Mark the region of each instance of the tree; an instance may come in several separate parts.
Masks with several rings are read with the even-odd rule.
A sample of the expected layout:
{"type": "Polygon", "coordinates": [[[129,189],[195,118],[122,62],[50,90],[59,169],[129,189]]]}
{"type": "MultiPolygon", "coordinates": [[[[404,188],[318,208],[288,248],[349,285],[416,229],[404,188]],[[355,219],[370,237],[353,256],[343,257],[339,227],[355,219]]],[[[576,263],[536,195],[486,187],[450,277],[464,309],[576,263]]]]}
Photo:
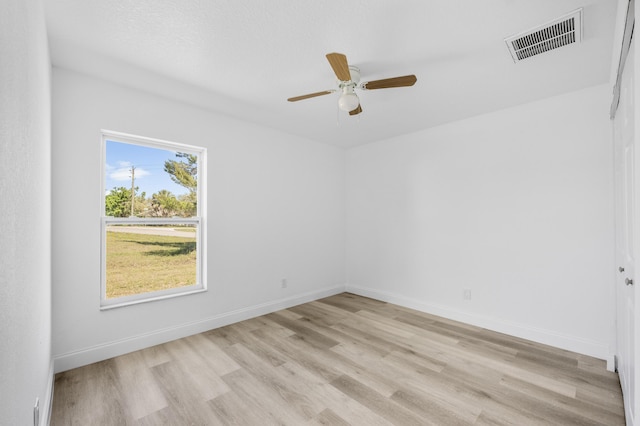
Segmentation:
{"type": "Polygon", "coordinates": [[[192,217],[197,215],[197,197],[195,192],[192,192],[188,194],[183,194],[178,196],[178,199],[180,207],[180,216],[185,217],[192,217]]]}
{"type": "Polygon", "coordinates": [[[185,217],[195,216],[197,213],[197,155],[177,152],[176,157],[187,160],[166,160],[164,166],[164,171],[170,174],[171,180],[177,184],[182,186],[189,190],[189,194],[179,196],[178,199],[180,205],[179,210],[179,215],[185,217]]]}
{"type": "Polygon", "coordinates": [[[181,207],[180,203],[170,191],[166,190],[162,190],[153,194],[151,198],[151,215],[158,217],[171,217],[177,215],[181,207]]]}
{"type": "MultiPolygon", "coordinates": [[[[105,197],[105,216],[122,217],[129,217],[131,214],[131,190],[124,187],[114,187],[105,197]]],[[[136,196],[134,202],[134,214],[137,216],[144,216],[146,208],[146,196],[145,192],[143,192],[136,196]]],[[[139,187],[134,187],[136,193],[139,187]]]]}
{"type": "MultiPolygon", "coordinates": [[[[143,192],[138,195],[136,195],[134,205],[134,215],[138,217],[145,217],[149,216],[149,206],[150,202],[146,197],[146,192],[143,192]]],[[[138,187],[135,188],[137,193],[138,187]]]]}
{"type": "Polygon", "coordinates": [[[131,197],[131,190],[124,187],[114,187],[105,197],[105,216],[122,217],[127,217],[130,215],[131,197]]]}
{"type": "Polygon", "coordinates": [[[166,160],[164,166],[164,171],[170,174],[170,177],[173,182],[186,188],[192,193],[197,192],[197,155],[177,152],[175,157],[187,159],[186,161],[166,160]]]}

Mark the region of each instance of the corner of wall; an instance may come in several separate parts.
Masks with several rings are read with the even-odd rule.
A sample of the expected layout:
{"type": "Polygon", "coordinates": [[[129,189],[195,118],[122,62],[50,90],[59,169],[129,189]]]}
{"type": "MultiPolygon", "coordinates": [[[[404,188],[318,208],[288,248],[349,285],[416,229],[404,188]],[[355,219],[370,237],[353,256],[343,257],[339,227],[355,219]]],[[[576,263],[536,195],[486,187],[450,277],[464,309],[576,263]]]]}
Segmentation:
{"type": "Polygon", "coordinates": [[[50,365],[48,376],[47,386],[45,390],[45,398],[40,414],[40,426],[46,426],[50,424],[50,422],[52,411],[54,392],[55,375],[54,370],[54,361],[52,358],[50,365]]]}
{"type": "Polygon", "coordinates": [[[501,333],[566,350],[590,356],[607,361],[607,368],[610,372],[613,364],[613,357],[609,351],[608,345],[603,343],[558,333],[554,331],[537,328],[484,315],[471,314],[444,306],[432,304],[409,298],[400,294],[381,291],[348,284],[345,291],[359,295],[399,305],[408,308],[483,328],[501,333]]]}
{"type": "Polygon", "coordinates": [[[59,355],[54,358],[54,372],[58,373],[149,347],[185,337],[256,317],[301,304],[338,294],[345,291],[345,285],[339,285],[297,295],[216,315],[196,321],[175,326],[119,340],[106,343],[59,355]]]}

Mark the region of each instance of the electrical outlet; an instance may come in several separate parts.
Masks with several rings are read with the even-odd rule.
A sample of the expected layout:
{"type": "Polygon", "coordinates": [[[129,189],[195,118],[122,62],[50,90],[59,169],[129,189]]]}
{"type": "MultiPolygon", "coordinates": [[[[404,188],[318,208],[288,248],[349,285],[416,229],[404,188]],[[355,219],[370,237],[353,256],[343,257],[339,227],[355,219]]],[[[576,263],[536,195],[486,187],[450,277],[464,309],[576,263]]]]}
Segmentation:
{"type": "Polygon", "coordinates": [[[471,289],[465,288],[463,292],[463,299],[466,300],[471,300],[471,289]]]}
{"type": "Polygon", "coordinates": [[[40,413],[39,412],[39,398],[36,398],[36,399],[33,411],[33,416],[34,426],[39,426],[40,422],[39,417],[40,413]]]}
{"type": "Polygon", "coordinates": [[[284,277],[281,281],[281,288],[285,289],[286,288],[288,287],[287,279],[285,278],[284,277]]]}

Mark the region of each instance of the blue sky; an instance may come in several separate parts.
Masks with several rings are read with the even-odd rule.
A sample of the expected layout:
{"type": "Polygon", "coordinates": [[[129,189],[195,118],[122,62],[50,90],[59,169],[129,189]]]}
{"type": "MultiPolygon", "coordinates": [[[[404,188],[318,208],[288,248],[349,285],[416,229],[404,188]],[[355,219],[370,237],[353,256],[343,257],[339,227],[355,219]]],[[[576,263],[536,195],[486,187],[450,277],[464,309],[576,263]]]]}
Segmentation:
{"type": "Polygon", "coordinates": [[[115,187],[131,188],[131,166],[135,166],[135,186],[139,187],[137,194],[145,192],[148,199],[152,194],[166,188],[175,195],[188,193],[187,189],[171,181],[169,174],[164,171],[164,162],[168,159],[178,159],[173,151],[111,141],[107,140],[106,145],[105,190],[109,191],[115,187]]]}

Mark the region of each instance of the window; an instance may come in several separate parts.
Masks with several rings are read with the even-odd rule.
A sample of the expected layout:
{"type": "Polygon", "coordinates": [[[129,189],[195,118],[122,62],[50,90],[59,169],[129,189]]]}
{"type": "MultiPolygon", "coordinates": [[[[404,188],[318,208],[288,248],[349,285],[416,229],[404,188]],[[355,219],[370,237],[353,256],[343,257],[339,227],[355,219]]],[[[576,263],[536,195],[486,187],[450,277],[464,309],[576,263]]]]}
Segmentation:
{"type": "Polygon", "coordinates": [[[102,201],[101,308],[105,309],[192,293],[206,290],[203,262],[204,250],[204,193],[206,149],[198,147],[111,132],[102,131],[103,164],[102,169],[102,201]]]}

